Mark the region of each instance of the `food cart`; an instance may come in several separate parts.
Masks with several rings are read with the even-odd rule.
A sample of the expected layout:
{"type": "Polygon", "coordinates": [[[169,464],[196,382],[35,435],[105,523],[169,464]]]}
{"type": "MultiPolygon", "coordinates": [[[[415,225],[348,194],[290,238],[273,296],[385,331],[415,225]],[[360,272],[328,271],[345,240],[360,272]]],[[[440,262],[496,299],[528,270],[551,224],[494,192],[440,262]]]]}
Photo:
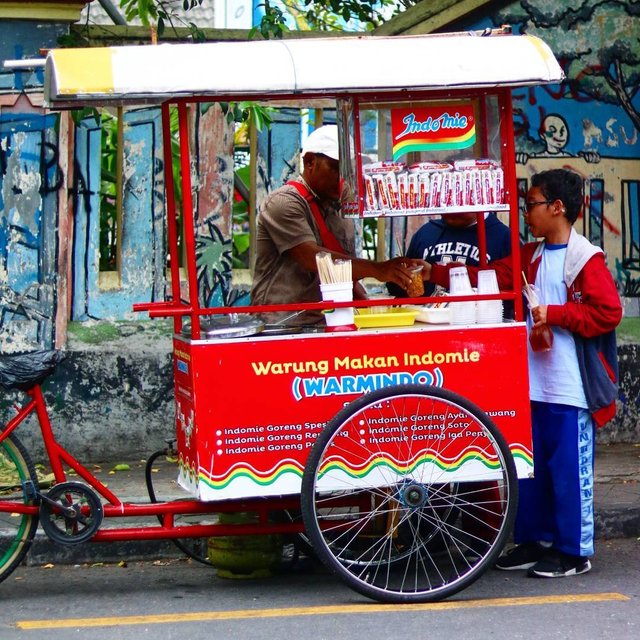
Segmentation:
{"type": "MultiPolygon", "coordinates": [[[[462,324],[420,322],[402,309],[371,313],[382,300],[281,305],[206,308],[198,301],[187,110],[189,102],[243,100],[335,100],[340,139],[344,215],[356,218],[477,212],[481,266],[485,266],[484,214],[501,212],[511,225],[513,260],[519,259],[519,196],[516,183],[511,87],[560,82],[563,75],[552,53],[540,39],[501,31],[387,38],[363,37],[53,50],[46,62],[46,98],[51,108],[70,108],[90,104],[161,104],[166,137],[170,105],[178,105],[188,298],[182,301],[172,177],[166,173],[168,247],[171,269],[171,295],[168,300],[135,305],[153,317],[172,317],[174,324],[173,354],[180,485],[200,502],[239,501],[238,510],[260,512],[256,533],[266,529],[271,498],[300,495],[299,507],[287,510],[288,517],[316,554],[340,577],[361,594],[388,602],[428,601],[453,594],[472,582],[493,563],[510,533],[517,500],[517,480],[533,472],[528,389],[526,334],[517,268],[511,290],[483,296],[461,295],[451,301],[512,300],[516,319],[479,324],[473,319],[462,324]],[[325,331],[324,325],[288,332],[267,332],[256,314],[267,311],[326,310],[356,308],[357,331],[325,331]],[[364,126],[375,120],[378,135],[377,158],[364,146],[364,126]]],[[[413,298],[412,305],[433,305],[434,297],[413,298]]],[[[165,145],[165,166],[171,166],[170,145],[165,145]]]]}

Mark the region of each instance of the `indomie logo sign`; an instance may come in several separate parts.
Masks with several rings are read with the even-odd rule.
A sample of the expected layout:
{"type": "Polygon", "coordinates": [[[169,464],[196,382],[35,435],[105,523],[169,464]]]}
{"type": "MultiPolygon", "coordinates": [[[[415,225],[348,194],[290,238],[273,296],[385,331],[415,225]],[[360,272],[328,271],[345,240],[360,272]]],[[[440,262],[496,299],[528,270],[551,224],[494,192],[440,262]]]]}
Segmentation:
{"type": "Polygon", "coordinates": [[[393,154],[393,160],[397,160],[401,156],[413,151],[429,151],[466,148],[473,145],[476,139],[475,120],[472,104],[467,105],[427,107],[419,108],[399,108],[391,110],[391,119],[393,154]]]}

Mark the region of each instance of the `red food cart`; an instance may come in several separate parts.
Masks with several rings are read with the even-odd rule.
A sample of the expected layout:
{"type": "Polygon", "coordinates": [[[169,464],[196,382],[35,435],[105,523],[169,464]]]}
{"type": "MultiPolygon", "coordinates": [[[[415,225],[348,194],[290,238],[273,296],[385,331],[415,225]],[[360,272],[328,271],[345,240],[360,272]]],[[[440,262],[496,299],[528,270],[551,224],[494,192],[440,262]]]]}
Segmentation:
{"type": "MultiPolygon", "coordinates": [[[[261,513],[255,532],[278,530],[268,516],[281,496],[289,496],[285,529],[298,531],[314,552],[340,577],[361,594],[388,602],[428,601],[453,594],[477,579],[495,560],[510,533],[517,500],[517,480],[533,470],[528,390],[526,332],[517,271],[510,290],[479,298],[475,294],[448,299],[453,302],[512,300],[516,320],[461,324],[420,322],[420,312],[401,308],[378,314],[370,313],[381,301],[205,308],[199,303],[193,230],[187,104],[205,101],[260,100],[293,101],[336,100],[344,188],[343,214],[353,217],[437,215],[469,210],[478,213],[481,266],[485,257],[484,213],[502,213],[512,229],[512,254],[519,256],[518,200],[510,87],[560,82],[563,75],[552,53],[540,39],[501,32],[387,38],[359,37],[50,51],[47,61],[47,100],[53,109],[89,104],[161,103],[167,136],[170,105],[178,105],[189,298],[182,301],[172,177],[165,174],[172,287],[169,300],[136,305],[137,310],[174,319],[173,356],[180,485],[202,503],[238,503],[237,510],[261,513]],[[325,332],[324,326],[277,332],[265,331],[256,313],[324,309],[355,307],[359,330],[325,332]],[[374,154],[364,143],[365,128],[373,121],[378,136],[374,154]]],[[[423,296],[412,304],[431,305],[437,300],[423,296]]],[[[171,166],[170,144],[165,147],[165,166],[171,166]]]]}

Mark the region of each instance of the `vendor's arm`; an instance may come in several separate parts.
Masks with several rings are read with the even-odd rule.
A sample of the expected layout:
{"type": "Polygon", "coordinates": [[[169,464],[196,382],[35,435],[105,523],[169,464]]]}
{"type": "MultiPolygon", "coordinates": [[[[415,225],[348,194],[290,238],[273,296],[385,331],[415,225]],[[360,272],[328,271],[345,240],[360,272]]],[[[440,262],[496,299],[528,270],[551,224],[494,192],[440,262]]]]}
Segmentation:
{"type": "MultiPolygon", "coordinates": [[[[362,259],[335,252],[329,252],[334,259],[351,259],[353,279],[356,281],[366,277],[371,277],[381,282],[393,282],[404,288],[408,286],[411,280],[411,267],[417,265],[425,265],[424,261],[399,257],[387,261],[379,262],[362,259]]],[[[314,242],[303,242],[288,250],[289,256],[308,271],[317,272],[316,253],[327,252],[326,248],[314,242]]]]}

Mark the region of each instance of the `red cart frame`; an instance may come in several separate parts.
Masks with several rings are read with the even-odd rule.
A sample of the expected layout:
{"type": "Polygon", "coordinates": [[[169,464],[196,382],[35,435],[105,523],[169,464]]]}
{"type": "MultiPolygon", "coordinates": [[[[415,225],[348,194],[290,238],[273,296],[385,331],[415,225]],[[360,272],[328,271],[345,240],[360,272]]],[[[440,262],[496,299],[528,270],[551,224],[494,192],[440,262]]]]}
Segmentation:
{"type": "MultiPolygon", "coordinates": [[[[171,299],[134,306],[152,317],[172,317],[175,331],[173,350],[180,483],[196,500],[141,506],[123,504],[55,443],[37,385],[30,393],[34,400],[1,432],[0,445],[9,448],[10,434],[29,412],[37,409],[48,450],[54,450],[56,481],[66,480],[62,462],[74,468],[91,487],[59,489],[41,496],[46,523],[73,512],[63,496],[74,492],[101,511],[94,490],[106,500],[105,515],[159,514],[161,527],[116,533],[90,530],[88,538],[196,537],[224,533],[298,532],[303,542],[352,588],[369,597],[392,602],[428,601],[451,595],[473,582],[494,562],[510,532],[517,502],[517,479],[533,472],[528,391],[526,333],[517,272],[511,290],[490,296],[462,296],[454,300],[498,299],[513,301],[516,321],[487,325],[419,325],[327,333],[321,330],[282,336],[208,337],[202,326],[204,316],[374,306],[382,301],[203,308],[198,298],[187,105],[204,101],[248,99],[307,100],[335,98],[341,118],[341,169],[352,194],[344,209],[351,215],[447,214],[456,207],[436,206],[418,210],[372,211],[366,207],[359,119],[364,109],[383,110],[416,103],[426,113],[437,105],[468,104],[478,126],[479,149],[489,153],[489,119],[497,114],[498,159],[504,173],[504,196],[492,206],[477,205],[481,266],[485,266],[484,210],[505,211],[510,221],[514,261],[519,257],[519,222],[510,87],[561,81],[562,72],[544,42],[528,36],[511,36],[502,31],[483,37],[471,33],[401,38],[343,38],[331,40],[236,43],[51,51],[47,60],[47,103],[60,108],[88,104],[161,103],[164,139],[169,139],[170,106],[178,107],[188,300],[181,299],[176,206],[171,172],[165,173],[171,299]],[[195,524],[177,529],[172,519],[179,514],[219,513],[253,511],[260,514],[256,525],[195,524]],[[235,67],[203,64],[203,60],[235,61],[235,67]],[[436,61],[416,70],[413,60],[436,61]]],[[[16,511],[32,517],[39,508],[24,488],[23,506],[13,504],[16,511]]],[[[164,147],[165,166],[172,166],[170,144],[164,147]]],[[[430,303],[435,299],[424,297],[411,302],[430,303]]]]}

